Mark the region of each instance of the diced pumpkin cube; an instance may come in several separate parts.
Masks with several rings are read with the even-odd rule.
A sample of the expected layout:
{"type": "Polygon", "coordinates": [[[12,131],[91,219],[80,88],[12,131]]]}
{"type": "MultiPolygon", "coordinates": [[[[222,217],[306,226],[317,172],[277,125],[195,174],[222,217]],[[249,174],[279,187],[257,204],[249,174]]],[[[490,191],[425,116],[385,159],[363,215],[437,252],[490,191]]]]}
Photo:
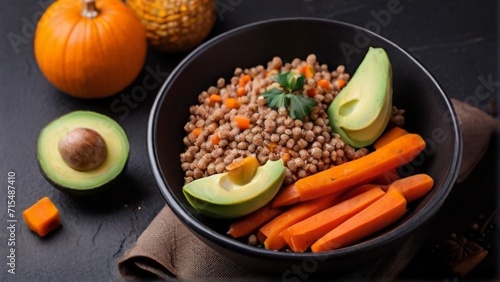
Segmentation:
{"type": "Polygon", "coordinates": [[[59,212],[57,208],[51,200],[47,197],[40,198],[40,200],[30,207],[23,211],[23,218],[27,226],[41,237],[43,237],[52,231],[60,227],[61,223],[59,212]]]}

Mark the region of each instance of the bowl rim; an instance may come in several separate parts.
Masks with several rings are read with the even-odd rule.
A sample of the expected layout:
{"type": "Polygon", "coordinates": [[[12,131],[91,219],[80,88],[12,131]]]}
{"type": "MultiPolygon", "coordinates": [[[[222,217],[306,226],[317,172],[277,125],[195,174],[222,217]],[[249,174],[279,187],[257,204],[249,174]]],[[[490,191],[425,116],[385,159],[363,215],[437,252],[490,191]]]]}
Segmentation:
{"type": "Polygon", "coordinates": [[[340,256],[347,253],[354,254],[375,248],[382,244],[388,244],[403,237],[416,229],[420,222],[424,222],[432,218],[439,207],[441,207],[455,183],[458,175],[462,157],[462,137],[456,113],[449,98],[444,92],[440,85],[430,72],[414,57],[397,44],[378,34],[360,26],[332,19],[305,17],[284,17],[257,21],[234,28],[215,36],[200,45],[192,51],[176,66],[165,80],[156,97],[151,109],[147,127],[147,143],[149,163],[153,176],[167,204],[171,209],[176,217],[189,229],[195,232],[195,236],[204,238],[212,243],[241,254],[260,255],[273,259],[302,259],[314,257],[320,261],[331,257],[340,256]],[[279,252],[251,246],[222,234],[207,227],[188,212],[176,198],[167,191],[171,189],[161,173],[155,142],[158,112],[166,93],[165,91],[183,68],[207,48],[224,38],[237,33],[241,33],[259,26],[271,24],[278,22],[289,22],[292,21],[322,22],[359,30],[379,39],[409,58],[434,84],[450,112],[451,123],[453,127],[454,151],[451,167],[443,181],[441,197],[434,197],[422,208],[423,210],[398,227],[399,232],[386,232],[384,236],[372,238],[340,249],[319,253],[306,252],[302,253],[288,252],[279,252]]]}

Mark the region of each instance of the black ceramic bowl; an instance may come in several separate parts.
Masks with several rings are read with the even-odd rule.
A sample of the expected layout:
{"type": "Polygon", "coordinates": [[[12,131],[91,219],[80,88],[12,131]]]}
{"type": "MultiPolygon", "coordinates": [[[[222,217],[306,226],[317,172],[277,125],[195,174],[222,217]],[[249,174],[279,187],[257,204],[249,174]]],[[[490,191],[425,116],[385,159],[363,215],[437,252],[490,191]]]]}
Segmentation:
{"type": "Polygon", "coordinates": [[[290,273],[293,266],[306,267],[316,273],[342,271],[368,265],[396,252],[410,236],[417,245],[427,232],[428,223],[442,205],[455,182],[461,157],[461,137],[455,115],[449,100],[430,73],[410,55],[395,44],[371,32],[352,25],[329,20],[297,18],[264,21],[237,28],[214,38],[190,53],[176,68],[165,82],[152,108],[148,130],[148,145],[150,162],[153,174],[166,201],[175,214],[188,229],[210,247],[227,256],[260,270],[277,273],[290,273]],[[252,67],[260,64],[264,65],[275,56],[288,60],[299,58],[305,59],[308,54],[315,53],[319,62],[328,64],[331,68],[341,64],[345,65],[348,73],[352,74],[363,58],[369,46],[383,47],[387,51],[393,67],[394,105],[406,110],[406,130],[420,134],[427,142],[427,148],[410,164],[402,170],[403,174],[426,172],[434,178],[435,186],[429,194],[409,207],[409,211],[397,224],[370,238],[352,246],[333,251],[316,254],[272,251],[250,246],[225,235],[228,227],[227,222],[202,216],[192,209],[182,194],[183,178],[179,155],[184,149],[182,140],[185,134],[183,128],[189,117],[189,106],[197,103],[197,96],[222,77],[229,79],[236,67],[252,67]]]}

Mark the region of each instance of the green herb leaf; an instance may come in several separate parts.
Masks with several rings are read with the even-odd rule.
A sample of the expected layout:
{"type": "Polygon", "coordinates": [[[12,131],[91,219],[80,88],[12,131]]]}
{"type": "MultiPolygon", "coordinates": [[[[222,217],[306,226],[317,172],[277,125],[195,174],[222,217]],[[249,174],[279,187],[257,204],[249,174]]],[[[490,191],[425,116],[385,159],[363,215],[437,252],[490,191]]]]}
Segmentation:
{"type": "Polygon", "coordinates": [[[302,119],[309,115],[313,107],[317,105],[316,101],[313,99],[305,96],[299,91],[303,88],[305,81],[305,77],[301,75],[296,77],[292,72],[287,72],[285,73],[281,73],[277,75],[276,80],[282,88],[276,87],[269,90],[262,94],[270,108],[277,109],[284,107],[288,110],[291,118],[304,120],[302,119]]]}
{"type": "Polygon", "coordinates": [[[262,96],[266,99],[267,103],[270,108],[279,109],[280,107],[284,107],[287,108],[289,104],[289,100],[286,96],[281,89],[275,88],[273,88],[268,91],[262,94],[262,96]]]}
{"type": "Polygon", "coordinates": [[[290,116],[294,119],[300,119],[302,120],[311,113],[312,108],[316,106],[316,104],[317,104],[315,100],[301,95],[296,95],[288,94],[290,101],[290,107],[289,112],[290,116]]]}
{"type": "Polygon", "coordinates": [[[300,76],[296,76],[291,72],[285,72],[287,73],[282,73],[278,75],[276,79],[279,84],[285,89],[287,93],[292,93],[299,90],[303,88],[305,81],[305,77],[301,75],[300,76]]]}

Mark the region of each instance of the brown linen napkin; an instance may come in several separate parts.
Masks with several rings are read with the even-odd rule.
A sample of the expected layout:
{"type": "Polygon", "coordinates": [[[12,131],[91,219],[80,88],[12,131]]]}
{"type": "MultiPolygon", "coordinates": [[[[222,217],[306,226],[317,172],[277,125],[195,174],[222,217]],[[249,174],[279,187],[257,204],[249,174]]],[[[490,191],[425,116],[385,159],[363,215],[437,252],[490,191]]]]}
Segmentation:
{"type": "MultiPolygon", "coordinates": [[[[138,239],[134,246],[125,253],[118,263],[119,270],[124,278],[138,279],[153,275],[166,280],[185,280],[192,281],[244,279],[253,280],[281,280],[281,277],[259,273],[233,260],[223,256],[208,247],[192,234],[174,215],[167,205],[165,206],[138,239]]],[[[499,122],[482,111],[465,103],[452,99],[459,120],[463,138],[463,159],[458,182],[463,181],[483,156],[487,149],[493,132],[500,128],[499,122]]],[[[343,278],[352,280],[381,279],[385,280],[395,278],[415,255],[418,248],[414,247],[415,236],[411,236],[403,244],[398,252],[351,276],[343,278]]]]}

